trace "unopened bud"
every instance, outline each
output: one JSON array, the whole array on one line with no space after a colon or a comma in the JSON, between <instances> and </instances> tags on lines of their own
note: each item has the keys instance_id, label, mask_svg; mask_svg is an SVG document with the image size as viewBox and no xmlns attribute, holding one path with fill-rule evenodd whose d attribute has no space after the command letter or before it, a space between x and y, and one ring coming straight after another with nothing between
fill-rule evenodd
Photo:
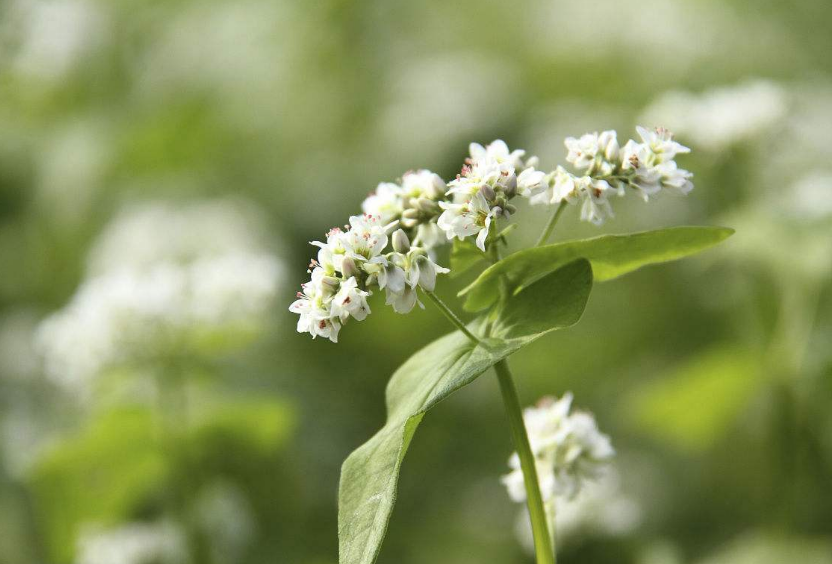
<instances>
[{"instance_id":1,"label":"unopened bud","mask_svg":"<svg viewBox=\"0 0 832 564\"><path fill-rule=\"evenodd\" d=\"M341 269L342 272L345 277L348 278L358 275L360 271L354 260L350 257L345 257L342 262Z\"/></svg>"},{"instance_id":2,"label":"unopened bud","mask_svg":"<svg viewBox=\"0 0 832 564\"><path fill-rule=\"evenodd\" d=\"M410 229L414 228L419 223L417 219L409 218L403 218L401 221L401 225L405 228Z\"/></svg>"},{"instance_id":3,"label":"unopened bud","mask_svg":"<svg viewBox=\"0 0 832 564\"><path fill-rule=\"evenodd\" d=\"M512 174L506 179L504 191L507 198L512 198L515 196L517 187L517 179L516 175Z\"/></svg>"},{"instance_id":4,"label":"unopened bud","mask_svg":"<svg viewBox=\"0 0 832 564\"><path fill-rule=\"evenodd\" d=\"M402 213L402 217L405 219L418 219L420 214L419 210L412 208L408 208Z\"/></svg>"},{"instance_id":5,"label":"unopened bud","mask_svg":"<svg viewBox=\"0 0 832 564\"><path fill-rule=\"evenodd\" d=\"M392 246L395 251L399 253L408 253L410 250L410 242L406 234L403 230L400 229L393 233L392 238Z\"/></svg>"},{"instance_id":6,"label":"unopened bud","mask_svg":"<svg viewBox=\"0 0 832 564\"><path fill-rule=\"evenodd\" d=\"M418 209L426 213L431 214L435 214L439 208L437 203L433 199L423 197L416 200L415 205Z\"/></svg>"},{"instance_id":7,"label":"unopened bud","mask_svg":"<svg viewBox=\"0 0 832 564\"><path fill-rule=\"evenodd\" d=\"M505 208L505 212L508 214L512 215L516 213L517 212L517 208L513 205L511 204L507 204Z\"/></svg>"},{"instance_id":8,"label":"unopened bud","mask_svg":"<svg viewBox=\"0 0 832 564\"><path fill-rule=\"evenodd\" d=\"M336 294L340 286L340 281L338 278L330 276L324 276L321 280L321 285L322 289L326 295Z\"/></svg>"},{"instance_id":9,"label":"unopened bud","mask_svg":"<svg viewBox=\"0 0 832 564\"><path fill-rule=\"evenodd\" d=\"M494 190L491 186L487 184L483 184L480 190L483 195L488 201L492 201L496 198L496 194Z\"/></svg>"}]
</instances>

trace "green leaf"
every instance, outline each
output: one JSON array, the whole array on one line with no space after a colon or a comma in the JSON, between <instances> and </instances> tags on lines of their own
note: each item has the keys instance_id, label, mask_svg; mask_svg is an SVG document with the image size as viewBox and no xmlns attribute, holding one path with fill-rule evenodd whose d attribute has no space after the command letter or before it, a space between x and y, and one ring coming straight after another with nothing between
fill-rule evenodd
<instances>
[{"instance_id":1,"label":"green leaf","mask_svg":"<svg viewBox=\"0 0 832 564\"><path fill-rule=\"evenodd\" d=\"M607 235L589 239L561 243L519 251L487 269L470 285L458 294L467 297L464 306L467 311L480 311L497 301L500 280L506 280L510 291L516 292L526 285L578 258L585 258L590 260L596 281L607 281L647 265L675 260L694 254L717 244L731 235L734 231L728 228L706 227L678 227L627 235Z\"/></svg>"},{"instance_id":2,"label":"green leaf","mask_svg":"<svg viewBox=\"0 0 832 564\"><path fill-rule=\"evenodd\" d=\"M459 331L447 335L430 344L415 354L398 369L389 382L386 395L388 417L385 425L377 434L348 457L342 468L339 496L339 535L341 564L372 564L378 555L395 501L400 466L415 432L425 413L456 390L470 383L494 364L551 331L575 324L582 314L592 286L592 270L587 260L578 260L542 278L508 300L500 315L491 326L488 335L476 346ZM486 322L480 319L471 324L471 330L477 334L487 328Z\"/></svg>"},{"instance_id":3,"label":"green leaf","mask_svg":"<svg viewBox=\"0 0 832 564\"><path fill-rule=\"evenodd\" d=\"M485 255L470 238L465 240L454 239L450 256L450 273L451 277L457 277L463 274L480 263L486 260Z\"/></svg>"}]
</instances>

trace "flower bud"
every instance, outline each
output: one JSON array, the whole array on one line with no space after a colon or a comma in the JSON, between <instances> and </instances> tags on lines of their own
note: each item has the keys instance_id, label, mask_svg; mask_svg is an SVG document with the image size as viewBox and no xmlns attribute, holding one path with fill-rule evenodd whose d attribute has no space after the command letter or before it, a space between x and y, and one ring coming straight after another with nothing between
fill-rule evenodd
<instances>
[{"instance_id":1,"label":"flower bud","mask_svg":"<svg viewBox=\"0 0 832 564\"><path fill-rule=\"evenodd\" d=\"M507 198L512 198L515 196L517 187L517 178L515 174L511 174L506 180L504 187L504 191Z\"/></svg>"},{"instance_id":2,"label":"flower bud","mask_svg":"<svg viewBox=\"0 0 832 564\"><path fill-rule=\"evenodd\" d=\"M511 204L507 204L505 208L505 211L507 215L512 215L516 213L517 212L517 208L513 205Z\"/></svg>"},{"instance_id":3,"label":"flower bud","mask_svg":"<svg viewBox=\"0 0 832 564\"><path fill-rule=\"evenodd\" d=\"M496 198L496 194L494 190L491 186L487 184L483 184L480 190L483 195L488 201L492 201Z\"/></svg>"},{"instance_id":4,"label":"flower bud","mask_svg":"<svg viewBox=\"0 0 832 564\"><path fill-rule=\"evenodd\" d=\"M349 278L358 275L360 271L353 258L349 257L344 257L341 266L341 271L346 278Z\"/></svg>"},{"instance_id":5,"label":"flower bud","mask_svg":"<svg viewBox=\"0 0 832 564\"><path fill-rule=\"evenodd\" d=\"M340 286L340 281L338 278L331 276L325 276L321 278L321 287L325 295L331 295L337 293Z\"/></svg>"},{"instance_id":6,"label":"flower bud","mask_svg":"<svg viewBox=\"0 0 832 564\"><path fill-rule=\"evenodd\" d=\"M433 199L423 197L416 200L415 205L416 208L426 213L431 214L436 214L439 210L439 206Z\"/></svg>"},{"instance_id":7,"label":"flower bud","mask_svg":"<svg viewBox=\"0 0 832 564\"><path fill-rule=\"evenodd\" d=\"M420 214L419 210L412 208L408 208L402 213L402 217L405 219L418 219Z\"/></svg>"},{"instance_id":8,"label":"flower bud","mask_svg":"<svg viewBox=\"0 0 832 564\"><path fill-rule=\"evenodd\" d=\"M401 220L401 224L404 228L411 229L417 226L419 222L418 221L417 219L408 218L404 218Z\"/></svg>"},{"instance_id":9,"label":"flower bud","mask_svg":"<svg viewBox=\"0 0 832 564\"><path fill-rule=\"evenodd\" d=\"M395 251L399 253L405 253L409 252L410 248L410 242L405 232L401 228L392 234L392 246Z\"/></svg>"}]
</instances>

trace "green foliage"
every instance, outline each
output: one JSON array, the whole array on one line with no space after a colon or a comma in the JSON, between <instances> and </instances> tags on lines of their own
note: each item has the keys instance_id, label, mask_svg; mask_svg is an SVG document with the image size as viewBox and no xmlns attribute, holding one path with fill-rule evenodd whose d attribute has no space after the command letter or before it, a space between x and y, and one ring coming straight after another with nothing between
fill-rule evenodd
<instances>
[{"instance_id":1,"label":"green foliage","mask_svg":"<svg viewBox=\"0 0 832 564\"><path fill-rule=\"evenodd\" d=\"M104 414L96 419L75 438L66 440L40 461L31 479L38 516L42 521L52 560L56 562L71 561L77 534L84 523L92 521L106 525L115 523L135 509L144 500L154 498L170 477L170 467L166 460L152 413L144 409L136 408L120 410Z\"/></svg>"},{"instance_id":2,"label":"green foliage","mask_svg":"<svg viewBox=\"0 0 832 564\"><path fill-rule=\"evenodd\" d=\"M30 478L37 514L44 524L44 532L51 559L55 562L71 562L79 532L88 524L110 525L154 514L161 509L175 482L181 482L176 491L195 491L202 485L220 476L244 483L249 490L258 485L249 482L261 467L268 467L269 484L276 471L275 458L285 444L293 429L293 413L284 403L264 399L249 401L231 401L199 415L191 425L184 424L172 429L153 411L143 407L123 408L100 414L75 436L62 442L39 462Z\"/></svg>"},{"instance_id":3,"label":"green foliage","mask_svg":"<svg viewBox=\"0 0 832 564\"><path fill-rule=\"evenodd\" d=\"M473 332L484 335L481 343L476 345L458 331L441 338L416 353L395 372L387 387L386 399L388 416L386 424L376 435L350 455L343 465L339 496L339 535L341 564L369 564L375 561L385 534L395 500L400 466L415 432L425 413L452 393L473 381L494 364L551 331L575 324L582 314L592 286L592 270L587 260L577 260L540 279L512 297L491 326L482 318L469 325Z\"/></svg>"},{"instance_id":4,"label":"green foliage","mask_svg":"<svg viewBox=\"0 0 832 564\"><path fill-rule=\"evenodd\" d=\"M472 240L469 238L464 240L454 239L450 256L450 268L452 277L458 277L480 264L485 262L486 258L485 254L480 250Z\"/></svg>"},{"instance_id":5,"label":"green foliage","mask_svg":"<svg viewBox=\"0 0 832 564\"><path fill-rule=\"evenodd\" d=\"M464 306L467 311L479 311L493 304L499 296L499 286L504 280L510 291L516 293L529 284L578 257L590 260L596 281L604 281L612 279L647 265L671 261L691 255L715 245L731 235L734 231L726 228L704 227L677 227L628 235L609 235L583 240L566 242L519 251L487 269L471 284L459 293L466 298Z\"/></svg>"},{"instance_id":6,"label":"green foliage","mask_svg":"<svg viewBox=\"0 0 832 564\"><path fill-rule=\"evenodd\" d=\"M629 402L627 408L630 416L642 430L674 447L692 452L699 452L714 444L723 434L741 411L759 385L760 365L758 358L747 350L725 347L706 352L683 366L673 376L645 385Z\"/></svg>"}]
</instances>

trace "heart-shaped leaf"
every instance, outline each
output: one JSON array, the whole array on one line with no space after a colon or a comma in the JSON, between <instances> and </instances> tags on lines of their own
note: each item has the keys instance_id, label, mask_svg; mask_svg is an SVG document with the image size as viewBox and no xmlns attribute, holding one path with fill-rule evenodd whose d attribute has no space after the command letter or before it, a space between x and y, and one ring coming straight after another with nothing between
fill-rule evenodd
<instances>
[{"instance_id":1,"label":"heart-shaped leaf","mask_svg":"<svg viewBox=\"0 0 832 564\"><path fill-rule=\"evenodd\" d=\"M396 371L388 384L386 398L388 416L385 426L373 437L349 456L342 467L339 497L339 536L341 564L372 564L378 555L395 501L400 466L415 432L425 413L456 390L470 383L494 364L550 331L576 324L582 314L592 287L592 270L587 260L577 260L543 277L509 299L493 324L487 324L483 319L474 322L469 326L476 335L488 328L488 333L477 346L459 331L446 335L417 352Z\"/></svg>"},{"instance_id":2,"label":"heart-shaped leaf","mask_svg":"<svg viewBox=\"0 0 832 564\"><path fill-rule=\"evenodd\" d=\"M568 263L578 258L586 258L591 262L596 282L612 279L647 265L671 261L694 254L717 244L731 235L734 231L728 228L708 227L676 227L627 235L607 235L589 239L566 242L523 250L513 254L487 269L471 284L459 293L466 298L464 306L467 311L479 311L491 305L499 298L499 284L506 283L510 292L514 292Z\"/></svg>"}]
</instances>

